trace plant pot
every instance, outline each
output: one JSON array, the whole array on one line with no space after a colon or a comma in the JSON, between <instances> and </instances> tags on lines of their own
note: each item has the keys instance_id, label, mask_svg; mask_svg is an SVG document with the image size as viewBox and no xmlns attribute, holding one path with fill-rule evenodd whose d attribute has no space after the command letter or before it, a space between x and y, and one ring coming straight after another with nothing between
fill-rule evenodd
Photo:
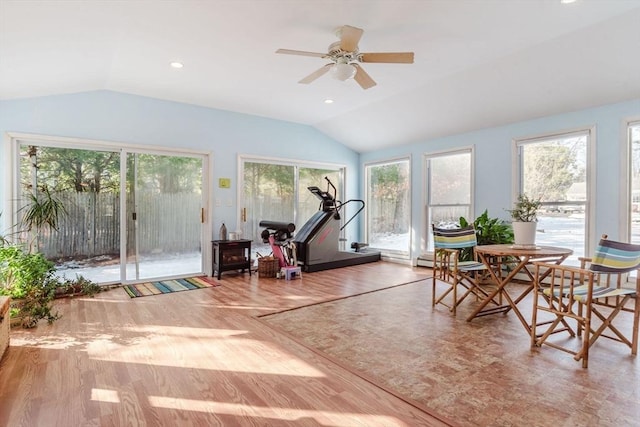
<instances>
[{"instance_id":1,"label":"plant pot","mask_svg":"<svg viewBox=\"0 0 640 427\"><path fill-rule=\"evenodd\" d=\"M513 222L512 225L514 233L514 246L525 247L535 247L535 241L537 225L537 222Z\"/></svg>"}]
</instances>

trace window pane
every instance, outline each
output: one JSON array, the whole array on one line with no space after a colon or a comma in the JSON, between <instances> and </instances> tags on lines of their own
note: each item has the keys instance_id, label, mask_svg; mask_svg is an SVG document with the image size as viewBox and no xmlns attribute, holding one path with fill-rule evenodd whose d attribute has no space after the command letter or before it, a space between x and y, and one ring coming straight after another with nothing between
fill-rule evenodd
<instances>
[{"instance_id":1,"label":"window pane","mask_svg":"<svg viewBox=\"0 0 640 427\"><path fill-rule=\"evenodd\" d=\"M586 179L587 173L587 142L588 138L587 134L574 135L531 143L522 143L520 147L522 156L521 171L521 192L542 201L542 207L538 215L538 232L536 238L536 244L571 248L575 252L570 259L577 263L577 257L584 256L586 241L586 217L587 195Z\"/></svg>"},{"instance_id":2,"label":"window pane","mask_svg":"<svg viewBox=\"0 0 640 427\"><path fill-rule=\"evenodd\" d=\"M409 254L410 236L410 169L409 159L385 164L367 166L367 198L366 202L367 216L367 233L369 246L385 251L405 254Z\"/></svg>"},{"instance_id":3,"label":"window pane","mask_svg":"<svg viewBox=\"0 0 640 427\"><path fill-rule=\"evenodd\" d=\"M471 200L471 152L462 153L435 157L429 159L429 180L430 184L429 201L429 205L469 205Z\"/></svg>"},{"instance_id":4,"label":"window pane","mask_svg":"<svg viewBox=\"0 0 640 427\"><path fill-rule=\"evenodd\" d=\"M299 193L299 202L296 221L296 229L300 229L320 208L321 201L312 193L307 188L313 186L317 187L324 191L327 190L327 182L325 179L326 176L337 189L336 197L339 201L341 198L341 172L333 170L310 168L300 168L298 189ZM333 196L333 188L328 190Z\"/></svg>"},{"instance_id":5,"label":"window pane","mask_svg":"<svg viewBox=\"0 0 640 427\"><path fill-rule=\"evenodd\" d=\"M20 185L19 215L24 215L35 199L41 201L48 193L64 207L57 228L41 227L34 231L36 237L31 244L48 259L55 262L56 275L73 279L79 274L88 279L98 282L111 282L120 280L120 157L117 151L97 151L36 145L20 144ZM32 237L22 236L29 241Z\"/></svg>"},{"instance_id":6,"label":"window pane","mask_svg":"<svg viewBox=\"0 0 640 427\"><path fill-rule=\"evenodd\" d=\"M201 209L203 205L202 194L202 159L198 157L185 157L173 155L145 154L127 153L127 195L126 200L127 236L126 279L131 280L149 279L165 276L186 276L200 273L202 269L202 238Z\"/></svg>"},{"instance_id":7,"label":"window pane","mask_svg":"<svg viewBox=\"0 0 640 427\"><path fill-rule=\"evenodd\" d=\"M631 159L630 166L631 198L630 202L631 210L630 219L631 223L629 228L631 231L630 242L636 244L640 244L640 123L629 126L629 143Z\"/></svg>"},{"instance_id":8,"label":"window pane","mask_svg":"<svg viewBox=\"0 0 640 427\"><path fill-rule=\"evenodd\" d=\"M268 245L262 243L261 233L263 228L259 226L260 221L267 220L285 222L294 222L294 167L289 165L245 162L243 170L244 188L244 203L247 213L245 228L243 232L243 237L255 241L252 250L268 255L271 251Z\"/></svg>"},{"instance_id":9,"label":"window pane","mask_svg":"<svg viewBox=\"0 0 640 427\"><path fill-rule=\"evenodd\" d=\"M428 188L427 203L427 226L425 230L427 236L427 248L433 249L433 238L430 225L434 224L439 227L459 227L459 218L463 217L472 222L471 213L472 180L471 171L472 152L468 151L436 155L427 158L427 184Z\"/></svg>"}]
</instances>

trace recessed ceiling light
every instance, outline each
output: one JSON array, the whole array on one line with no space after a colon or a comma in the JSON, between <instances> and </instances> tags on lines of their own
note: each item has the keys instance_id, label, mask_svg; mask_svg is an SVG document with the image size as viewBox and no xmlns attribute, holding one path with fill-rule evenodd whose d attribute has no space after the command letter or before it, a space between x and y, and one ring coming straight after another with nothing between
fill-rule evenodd
<instances>
[{"instance_id":1,"label":"recessed ceiling light","mask_svg":"<svg viewBox=\"0 0 640 427\"><path fill-rule=\"evenodd\" d=\"M170 63L170 66L177 69L183 68L183 63L175 61Z\"/></svg>"},{"instance_id":2,"label":"recessed ceiling light","mask_svg":"<svg viewBox=\"0 0 640 427\"><path fill-rule=\"evenodd\" d=\"M563 4L569 4L574 3L578 0L560 0L560 3Z\"/></svg>"},{"instance_id":3,"label":"recessed ceiling light","mask_svg":"<svg viewBox=\"0 0 640 427\"><path fill-rule=\"evenodd\" d=\"M331 99L325 99L324 102L326 104L331 104L335 101Z\"/></svg>"}]
</instances>

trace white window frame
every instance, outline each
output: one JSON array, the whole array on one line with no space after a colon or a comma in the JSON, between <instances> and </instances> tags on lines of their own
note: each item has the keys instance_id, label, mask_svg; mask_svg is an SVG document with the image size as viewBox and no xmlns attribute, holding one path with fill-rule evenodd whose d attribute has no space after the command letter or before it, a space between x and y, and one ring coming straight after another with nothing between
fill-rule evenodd
<instances>
[{"instance_id":1,"label":"white window frame","mask_svg":"<svg viewBox=\"0 0 640 427\"><path fill-rule=\"evenodd\" d=\"M633 218L632 210L633 206L632 197L633 185L632 180L633 162L631 132L633 127L640 128L640 117L625 121L621 151L624 154L621 159L620 176L620 194L625 196L624 202L621 203L620 218L621 229L619 231L621 236L625 236L627 242L632 242L632 227L631 222Z\"/></svg>"},{"instance_id":2,"label":"white window frame","mask_svg":"<svg viewBox=\"0 0 640 427\"><path fill-rule=\"evenodd\" d=\"M423 178L422 180L425 184L423 188L423 224L425 224L425 230L421 246L421 252L433 251L433 243L431 237L432 232L431 229L430 204L429 206L431 184L430 180L429 164L431 159L456 155L470 153L470 191L469 216L468 221L474 221L475 219L475 152L475 145L448 150L443 150L423 154Z\"/></svg>"},{"instance_id":3,"label":"white window frame","mask_svg":"<svg viewBox=\"0 0 640 427\"><path fill-rule=\"evenodd\" d=\"M368 168L378 166L394 163L407 162L409 169L408 173L409 189L408 208L409 216L408 220L409 224L413 224L412 215L412 165L412 156L407 156L397 157L371 162L365 163L363 170L364 200L365 204L364 217L364 237L366 243L370 243L369 233L369 210L365 207L369 197ZM409 241L406 250L400 251L392 250L370 246L376 250L380 250L382 256L389 259L409 260L411 256L411 251L413 243L413 227L409 227Z\"/></svg>"},{"instance_id":4,"label":"white window frame","mask_svg":"<svg viewBox=\"0 0 640 427\"><path fill-rule=\"evenodd\" d=\"M246 214L244 210L246 206L246 202L244 199L244 167L245 163L262 163L267 164L289 166L293 167L295 171L294 184L294 188L298 188L299 168L305 168L324 169L338 171L340 174L341 183L335 183L338 187L337 199L343 201L346 193L347 173L347 166L344 164L325 162L316 162L304 160L250 155L248 154L239 154L237 158L237 181L239 184L236 189L237 193L236 200L238 201L237 224L243 224L246 218ZM298 209L299 199L298 194L294 194L294 218L298 219ZM300 221L299 228L310 218L299 218ZM340 242L340 249L344 250L344 242ZM318 184L324 185L323 182ZM344 234L345 230L341 232Z\"/></svg>"},{"instance_id":5,"label":"white window frame","mask_svg":"<svg viewBox=\"0 0 640 427\"><path fill-rule=\"evenodd\" d=\"M6 167L7 182L6 186L8 203L5 205L8 211L8 224L16 224L18 219L17 214L17 199L20 193L20 184L18 176L20 169L20 144L29 143L41 146L87 150L119 152L121 157L121 174L124 168L123 161L127 153L137 153L163 155L176 155L196 157L202 159L203 174L202 179L203 205L208 208L204 208L201 234L202 254L202 272L211 275L211 247L209 243L212 229L213 200L211 196L211 177L213 173L213 154L209 151L187 149L183 148L147 145L80 138L43 135L13 132L6 132L5 137L5 148L7 148ZM120 229L121 236L126 235L126 212L122 209ZM120 271L120 281L124 283L133 283L134 281L127 281L125 273L126 265L121 262ZM121 182L121 203L125 202L124 182ZM121 253L126 253L126 239L121 239Z\"/></svg>"},{"instance_id":6,"label":"white window frame","mask_svg":"<svg viewBox=\"0 0 640 427\"><path fill-rule=\"evenodd\" d=\"M512 203L516 201L522 189L522 163L520 147L523 145L557 139L565 138L573 136L586 135L587 139L586 150L586 188L587 200L585 206L585 239L583 251L586 257L594 251L596 242L595 219L595 204L596 196L595 191L596 161L595 157L596 137L596 130L595 126L572 129L551 133L514 139L512 145L512 158L514 166L512 180Z\"/></svg>"}]
</instances>

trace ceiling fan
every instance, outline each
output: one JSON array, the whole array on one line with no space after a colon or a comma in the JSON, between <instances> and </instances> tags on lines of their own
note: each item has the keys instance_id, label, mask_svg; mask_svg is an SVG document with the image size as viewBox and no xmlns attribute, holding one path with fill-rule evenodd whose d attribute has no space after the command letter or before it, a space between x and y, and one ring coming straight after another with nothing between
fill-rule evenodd
<instances>
[{"instance_id":1,"label":"ceiling fan","mask_svg":"<svg viewBox=\"0 0 640 427\"><path fill-rule=\"evenodd\" d=\"M336 78L343 81L352 78L364 89L369 89L377 84L358 63L414 63L414 52L359 53L358 44L364 30L349 25L345 25L336 29L336 36L341 40L331 44L328 49L328 53L319 53L285 49L278 49L275 53L317 57L328 59L332 61L298 82L304 84L309 84L328 72Z\"/></svg>"}]
</instances>

